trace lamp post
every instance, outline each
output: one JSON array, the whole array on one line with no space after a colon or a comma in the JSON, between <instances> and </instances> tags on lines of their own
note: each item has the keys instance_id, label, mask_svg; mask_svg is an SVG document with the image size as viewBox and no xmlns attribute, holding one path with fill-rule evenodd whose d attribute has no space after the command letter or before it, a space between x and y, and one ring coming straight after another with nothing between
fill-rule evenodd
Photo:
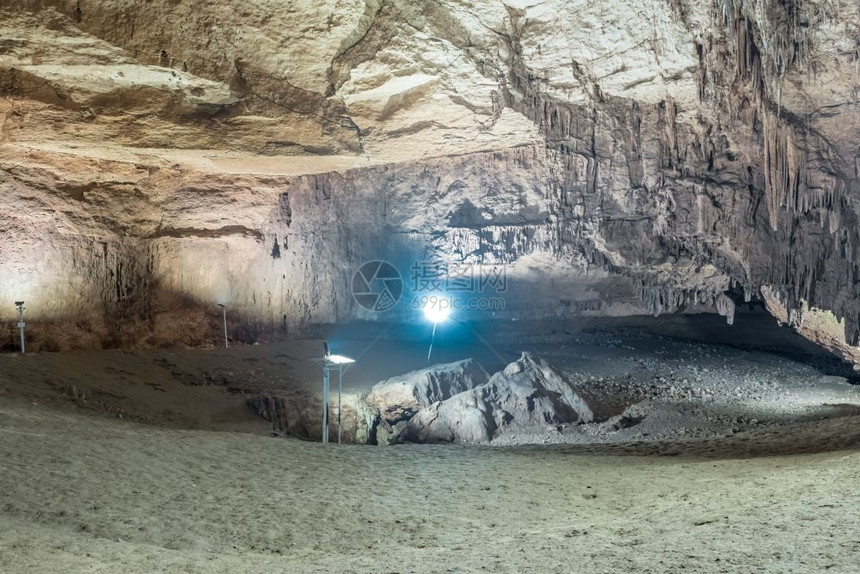
<instances>
[{"instance_id":1,"label":"lamp post","mask_svg":"<svg viewBox=\"0 0 860 574\"><path fill-rule=\"evenodd\" d=\"M20 339L21 353L24 355L26 351L25 346L25 335L24 328L25 330L24 311L24 301L16 301L15 305L17 309L19 317L18 327L20 332Z\"/></svg>"},{"instance_id":2,"label":"lamp post","mask_svg":"<svg viewBox=\"0 0 860 574\"><path fill-rule=\"evenodd\" d=\"M225 348L229 348L228 339L227 326L226 309L226 305L219 303L220 308L221 307L223 315L223 324L224 336Z\"/></svg>"},{"instance_id":3,"label":"lamp post","mask_svg":"<svg viewBox=\"0 0 860 574\"><path fill-rule=\"evenodd\" d=\"M424 314L427 319L433 322L433 327L430 344L428 351L427 359L429 364L431 358L433 345L435 340L435 336L438 323L446 321L450 314L451 301L440 296L431 296L423 309Z\"/></svg>"},{"instance_id":4,"label":"lamp post","mask_svg":"<svg viewBox=\"0 0 860 574\"><path fill-rule=\"evenodd\" d=\"M322 441L324 444L329 442L329 434L328 430L329 422L329 400L331 373L335 370L338 374L338 418L337 422L338 430L338 444L342 439L342 375L344 366L356 362L352 359L341 355L333 355L328 352L328 346L326 343L326 356L321 359L315 359L314 361L320 363L323 369L323 389L322 422Z\"/></svg>"}]
</instances>

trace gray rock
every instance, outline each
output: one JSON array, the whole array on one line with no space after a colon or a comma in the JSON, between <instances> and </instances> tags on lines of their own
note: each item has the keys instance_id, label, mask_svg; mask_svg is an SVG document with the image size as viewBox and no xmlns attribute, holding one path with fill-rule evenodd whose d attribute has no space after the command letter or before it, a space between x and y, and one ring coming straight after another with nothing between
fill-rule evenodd
<instances>
[{"instance_id":1,"label":"gray rock","mask_svg":"<svg viewBox=\"0 0 860 574\"><path fill-rule=\"evenodd\" d=\"M543 429L547 424L556 425L593 421L593 414L587 404L551 366L548 362L524 352L520 359L495 375L485 384L419 410L397 437L397 442L448 443L490 442L500 431L505 429L528 428Z\"/></svg>"},{"instance_id":2,"label":"gray rock","mask_svg":"<svg viewBox=\"0 0 860 574\"><path fill-rule=\"evenodd\" d=\"M472 358L452 363L436 365L385 380L375 385L365 400L372 407L377 409L382 420L390 424L410 418L421 408L443 400L488 382L489 376L480 364Z\"/></svg>"}]
</instances>

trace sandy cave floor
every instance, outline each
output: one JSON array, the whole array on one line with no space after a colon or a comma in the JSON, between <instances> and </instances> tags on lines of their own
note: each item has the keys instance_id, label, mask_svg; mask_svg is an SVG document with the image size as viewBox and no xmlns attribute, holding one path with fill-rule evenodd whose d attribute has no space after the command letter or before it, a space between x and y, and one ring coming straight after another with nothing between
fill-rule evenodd
<instances>
[{"instance_id":1,"label":"sandy cave floor","mask_svg":"<svg viewBox=\"0 0 860 574\"><path fill-rule=\"evenodd\" d=\"M244 394L275 385L313 393L317 378L304 359L317 353L318 339L231 349L82 352L0 357L0 572L845 572L860 572L860 493L860 396L847 381L809 358L669 339L654 334L554 333L528 337L527 349L550 360L608 415L644 399L649 414L641 424L612 433L598 426L537 429L526 442L571 444L520 445L508 434L492 446L401 445L389 447L328 445L270 436L270 426L246 411ZM365 359L348 380L351 393L401 371L426 352L426 344L386 341L372 345L342 338L341 348ZM439 361L479 354L490 370L517 356L525 340L500 334L482 351L453 340L439 347Z\"/></svg>"},{"instance_id":2,"label":"sandy cave floor","mask_svg":"<svg viewBox=\"0 0 860 574\"><path fill-rule=\"evenodd\" d=\"M328 445L226 432L174 430L58 412L33 406L5 404L0 413L0 571L10 572L835 572L854 573L860 564L860 536L855 527L860 519L860 452L853 450L816 454L728 460L681 457L597 456L544 447L502 448L416 445L382 448Z\"/></svg>"}]
</instances>

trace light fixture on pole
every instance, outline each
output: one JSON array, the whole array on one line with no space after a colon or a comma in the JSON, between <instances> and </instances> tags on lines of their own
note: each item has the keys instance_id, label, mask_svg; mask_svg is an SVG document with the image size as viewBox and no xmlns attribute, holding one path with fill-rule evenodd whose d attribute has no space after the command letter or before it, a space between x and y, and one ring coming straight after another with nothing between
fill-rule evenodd
<instances>
[{"instance_id":1,"label":"light fixture on pole","mask_svg":"<svg viewBox=\"0 0 860 574\"><path fill-rule=\"evenodd\" d=\"M314 361L321 365L323 370L323 389L322 412L322 443L329 443L329 402L331 374L335 370L338 375L338 407L337 412L338 444L342 439L342 377L344 366L354 363L356 360L340 355L329 354L328 345L326 342L326 356L321 359L315 359Z\"/></svg>"},{"instance_id":2,"label":"light fixture on pole","mask_svg":"<svg viewBox=\"0 0 860 574\"><path fill-rule=\"evenodd\" d=\"M223 324L224 336L225 348L229 348L228 339L227 326L226 309L226 305L222 303L219 303L223 313Z\"/></svg>"},{"instance_id":3,"label":"light fixture on pole","mask_svg":"<svg viewBox=\"0 0 860 574\"><path fill-rule=\"evenodd\" d=\"M438 323L446 321L450 314L450 301L444 298L432 296L423 308L425 318L433 322L433 327L427 359L429 364L431 358L433 345L435 340L435 336Z\"/></svg>"},{"instance_id":4,"label":"light fixture on pole","mask_svg":"<svg viewBox=\"0 0 860 574\"><path fill-rule=\"evenodd\" d=\"M20 340L21 352L23 355L26 351L25 346L25 335L24 328L25 330L24 312L25 309L24 305L24 301L16 301L15 305L17 309L19 317L18 327L20 332Z\"/></svg>"}]
</instances>

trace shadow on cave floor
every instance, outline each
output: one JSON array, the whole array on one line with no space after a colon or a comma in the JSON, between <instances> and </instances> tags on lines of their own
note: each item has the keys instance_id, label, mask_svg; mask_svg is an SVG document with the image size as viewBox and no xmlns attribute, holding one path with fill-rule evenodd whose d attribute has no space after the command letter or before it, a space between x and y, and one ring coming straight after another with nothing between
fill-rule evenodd
<instances>
[{"instance_id":1,"label":"shadow on cave floor","mask_svg":"<svg viewBox=\"0 0 860 574\"><path fill-rule=\"evenodd\" d=\"M657 454L709 454L710 440L727 441L718 452L765 454L781 449L802 451L839 449L855 444L859 399L844 380L858 381L853 370L762 312L738 312L734 326L726 325L724 318L707 314L555 321L498 321L474 324L452 322L438 325L430 363L427 358L432 325L363 323L314 327L301 337L282 342L209 349L148 349L0 355L0 396L5 400L21 400L45 407L68 408L146 423L173 427L268 434L273 428L248 410L249 397L286 397L315 430L321 371L310 359L322 356L324 339L335 353L347 354L359 361L344 374L344 392L356 397L381 380L435 364L475 357L491 375L526 352L547 359L594 409L595 425L559 432L542 429L516 439L591 452ZM598 424L642 401L650 401L650 414L642 422L609 434ZM788 436L802 437L809 433L806 443L779 443ZM521 444L504 435L492 444L514 446Z\"/></svg>"}]
</instances>

